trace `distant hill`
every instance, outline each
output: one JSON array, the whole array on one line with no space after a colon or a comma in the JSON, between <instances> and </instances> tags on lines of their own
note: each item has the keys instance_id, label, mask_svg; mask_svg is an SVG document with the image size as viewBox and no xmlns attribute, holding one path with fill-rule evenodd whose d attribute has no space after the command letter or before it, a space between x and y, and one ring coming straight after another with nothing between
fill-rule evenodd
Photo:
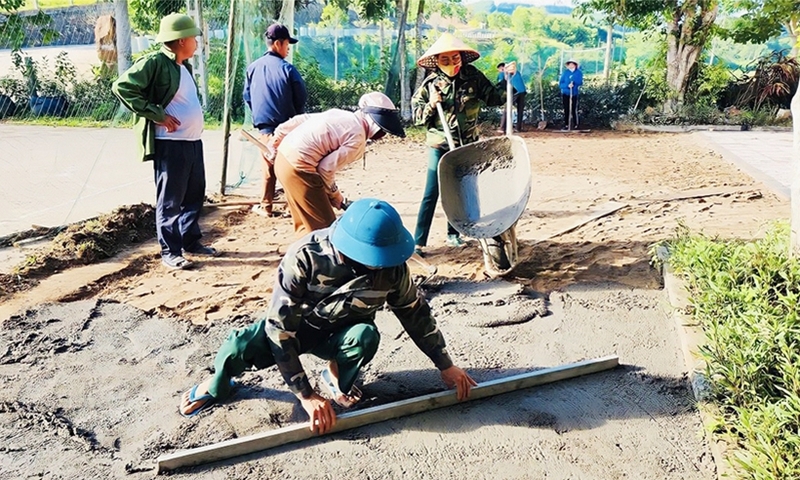
<instances>
[{"instance_id":1,"label":"distant hill","mask_svg":"<svg viewBox=\"0 0 800 480\"><path fill-rule=\"evenodd\" d=\"M524 0L513 2L504 2L496 3L495 0L479 0L471 3L466 3L466 6L476 13L487 13L498 12L510 14L518 7L535 7L544 8L548 14L559 15L571 15L573 8L568 2L557 0Z\"/></svg>"}]
</instances>

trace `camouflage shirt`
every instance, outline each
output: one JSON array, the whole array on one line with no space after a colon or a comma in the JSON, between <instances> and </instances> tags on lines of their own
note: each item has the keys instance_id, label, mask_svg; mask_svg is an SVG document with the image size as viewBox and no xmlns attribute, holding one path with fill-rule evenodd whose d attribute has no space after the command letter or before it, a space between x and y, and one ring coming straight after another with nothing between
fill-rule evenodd
<instances>
[{"instance_id":1,"label":"camouflage shirt","mask_svg":"<svg viewBox=\"0 0 800 480\"><path fill-rule=\"evenodd\" d=\"M270 308L267 315L266 330L276 363L292 392L309 396L313 391L299 359L299 355L312 349L336 331L348 326L360 323L373 323L377 309L387 304L400 321L405 330L420 350L428 356L441 371L453 365L447 352L444 338L437 326L428 304L412 282L409 270L406 264L391 268L372 270L344 258L334 249L329 239L329 228L312 232L291 246L279 265Z\"/></svg>"},{"instance_id":2,"label":"camouflage shirt","mask_svg":"<svg viewBox=\"0 0 800 480\"><path fill-rule=\"evenodd\" d=\"M428 127L426 143L429 147L448 149L446 138L437 110L429 104L429 86L431 82L441 94L443 107L456 147L477 141L479 134L477 124L481 103L490 106L503 105L505 98L505 86L492 84L474 65L465 65L453 79L438 70L427 77L412 98L412 105L415 124Z\"/></svg>"}]
</instances>

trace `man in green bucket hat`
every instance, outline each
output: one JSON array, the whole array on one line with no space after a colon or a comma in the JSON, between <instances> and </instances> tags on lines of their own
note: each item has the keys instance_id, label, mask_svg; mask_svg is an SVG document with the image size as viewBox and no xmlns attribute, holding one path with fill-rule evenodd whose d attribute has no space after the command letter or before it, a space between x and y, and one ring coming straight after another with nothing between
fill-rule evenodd
<instances>
[{"instance_id":1,"label":"man in green bucket hat","mask_svg":"<svg viewBox=\"0 0 800 480\"><path fill-rule=\"evenodd\" d=\"M197 47L196 37L202 32L188 15L175 13L162 18L156 42L164 43L160 50L143 56L113 84L113 93L135 114L135 128L143 161L153 160L156 189L156 224L163 264L170 269L184 269L192 265L183 255L216 256L216 249L200 244L201 233L198 221L205 194L206 182L201 137L204 126L204 117L190 62Z\"/></svg>"}]
</instances>

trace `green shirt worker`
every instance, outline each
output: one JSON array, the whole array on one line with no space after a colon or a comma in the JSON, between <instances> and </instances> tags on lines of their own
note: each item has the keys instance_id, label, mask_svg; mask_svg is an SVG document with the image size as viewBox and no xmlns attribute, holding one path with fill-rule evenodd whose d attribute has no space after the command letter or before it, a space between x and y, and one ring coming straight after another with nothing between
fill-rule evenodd
<instances>
[{"instance_id":1,"label":"green shirt worker","mask_svg":"<svg viewBox=\"0 0 800 480\"><path fill-rule=\"evenodd\" d=\"M445 384L456 389L459 400L467 398L475 382L465 371L454 365L427 302L414 285L406 263L415 248L411 235L404 227L397 211L386 202L368 198L353 202L341 217L328 228L313 231L292 245L280 263L270 306L264 318L248 327L233 331L218 352L214 363L215 375L183 393L180 409L182 416L193 416L228 396L232 387L231 378L253 367L261 369L276 365L288 387L294 393L309 416L311 430L321 434L330 430L336 424L336 416L329 399L316 393L299 359L299 355L309 353L329 362L318 381L332 400L344 408L351 407L361 399L361 391L354 385L361 368L371 361L377 350L380 336L374 321L377 310L387 304L415 344L437 367Z\"/></svg>"},{"instance_id":2,"label":"green shirt worker","mask_svg":"<svg viewBox=\"0 0 800 480\"><path fill-rule=\"evenodd\" d=\"M216 256L217 250L199 243L202 236L198 221L205 196L206 181L201 137L204 126L204 117L190 63L197 46L196 36L202 33L190 17L182 14L171 14L162 19L156 41L164 44L159 51L143 56L114 82L112 90L125 106L134 113L136 135L142 160L153 160L156 189L156 224L158 241L161 247L162 263L170 269L183 269L192 266L183 253L206 256Z\"/></svg>"}]
</instances>

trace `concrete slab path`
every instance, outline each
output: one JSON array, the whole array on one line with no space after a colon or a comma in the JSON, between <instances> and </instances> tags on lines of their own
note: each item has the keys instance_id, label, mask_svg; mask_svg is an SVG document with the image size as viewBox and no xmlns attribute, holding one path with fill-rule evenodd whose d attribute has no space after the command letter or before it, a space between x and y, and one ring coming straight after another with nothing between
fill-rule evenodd
<instances>
[{"instance_id":1,"label":"concrete slab path","mask_svg":"<svg viewBox=\"0 0 800 480\"><path fill-rule=\"evenodd\" d=\"M133 131L128 128L65 128L0 124L0 236L28 229L33 225L56 226L78 221L108 212L122 205L144 202L154 203L155 197L152 163L139 161ZM236 193L254 194L261 176L257 150L239 139L238 133L234 132L231 138L227 185L235 184L239 179L241 170L246 178L241 188L235 189ZM222 130L208 130L203 135L208 194L219 192L222 165Z\"/></svg>"},{"instance_id":2,"label":"concrete slab path","mask_svg":"<svg viewBox=\"0 0 800 480\"><path fill-rule=\"evenodd\" d=\"M703 131L692 134L700 137L715 151L721 154L726 159L754 178L764 183L770 190L789 200L792 175L792 166L793 144L792 132L734 131Z\"/></svg>"}]
</instances>

